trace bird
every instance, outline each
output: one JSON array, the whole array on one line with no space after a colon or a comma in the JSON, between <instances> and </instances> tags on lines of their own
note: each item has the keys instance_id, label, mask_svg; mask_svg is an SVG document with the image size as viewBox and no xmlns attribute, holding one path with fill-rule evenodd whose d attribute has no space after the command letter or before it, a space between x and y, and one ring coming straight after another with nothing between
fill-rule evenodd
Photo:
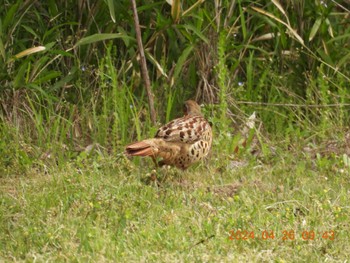
<instances>
[{"instance_id":1,"label":"bird","mask_svg":"<svg viewBox=\"0 0 350 263\"><path fill-rule=\"evenodd\" d=\"M147 139L132 143L126 146L125 153L128 156L134 156L151 157L157 166L161 166L165 165L174 166L185 171L190 166L206 157L210 151L213 139L211 126L201 112L201 107L193 100L186 100L184 108L184 116L173 120L158 129L154 138ZM156 158L162 158L161 162L156 162Z\"/></svg>"}]
</instances>

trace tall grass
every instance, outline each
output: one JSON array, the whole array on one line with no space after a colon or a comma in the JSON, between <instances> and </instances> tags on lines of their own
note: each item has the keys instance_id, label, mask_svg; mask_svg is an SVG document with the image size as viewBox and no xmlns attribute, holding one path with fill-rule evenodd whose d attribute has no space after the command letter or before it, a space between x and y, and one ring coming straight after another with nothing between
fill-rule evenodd
<instances>
[{"instance_id":1,"label":"tall grass","mask_svg":"<svg viewBox=\"0 0 350 263\"><path fill-rule=\"evenodd\" d=\"M161 123L178 116L184 100L191 98L210 104L208 113L219 133L226 134L236 133L232 127L255 111L267 131L281 136L295 133L299 130L327 130L331 125L345 126L349 117L348 103L349 61L349 11L338 2L312 1L285 2L271 1L196 1L192 0L171 7L164 1L138 3L139 13L148 65L158 112L158 118ZM27 156L39 158L49 152L53 152L63 160L74 156L91 145L97 144L110 151L120 152L123 146L130 141L151 134L157 128L150 125L148 110L139 68L139 61L132 18L128 9L129 1L106 1L85 2L52 1L42 2L17 0L13 3L4 0L0 14L0 88L2 131L4 138L17 142L16 152L23 148L22 142L35 146L33 150L20 152ZM32 47L40 47L34 54Z\"/></svg>"},{"instance_id":2,"label":"tall grass","mask_svg":"<svg viewBox=\"0 0 350 263\"><path fill-rule=\"evenodd\" d=\"M151 124L146 94L142 85L136 40L129 0L66 1L0 0L0 260L17 261L85 261L149 261L163 260L184 261L263 261L345 261L349 254L349 153L350 13L343 1L213 0L137 1L143 41L158 117L157 126ZM182 114L183 101L194 98L201 104L203 113L213 126L214 136L212 152L204 167L200 164L188 173L175 170L164 170L164 180L148 182L150 166L134 165L122 155L124 146L132 141L153 136L158 126ZM253 231L256 237L245 240L229 240L230 232ZM302 240L301 232L316 232L316 240ZM275 231L276 236L267 240L260 239L263 230ZM295 232L290 240L283 241L284 231ZM256 127L247 129L249 115ZM323 233L336 232L334 240Z\"/></svg>"}]
</instances>

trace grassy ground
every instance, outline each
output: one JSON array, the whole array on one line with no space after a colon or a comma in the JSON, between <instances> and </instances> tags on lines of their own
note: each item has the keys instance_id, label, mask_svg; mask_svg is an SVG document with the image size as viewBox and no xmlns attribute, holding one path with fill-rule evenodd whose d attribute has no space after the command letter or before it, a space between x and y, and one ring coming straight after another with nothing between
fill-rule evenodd
<instances>
[{"instance_id":1,"label":"grassy ground","mask_svg":"<svg viewBox=\"0 0 350 263\"><path fill-rule=\"evenodd\" d=\"M0 261L77 262L131 261L230 262L343 262L350 258L349 236L350 134L344 136L349 124L350 41L349 10L339 1L196 1L172 1L172 7L163 1L137 1L143 42L159 123L155 124L149 117L150 108L143 84L133 17L130 12L130 1L17 1L4 1L0 9ZM182 114L183 101L193 98L205 106L203 112L213 126L215 134L213 152L208 162L191 168L185 173L172 169L158 171L159 184L151 180L153 166L150 160L129 160L118 154L123 146L134 140L154 135L158 126ZM236 145L245 137L249 148L258 140L262 147L257 158L247 152L232 157ZM252 112L256 112L256 131L247 123ZM264 136L273 137L272 142L262 142ZM328 144L333 138L340 144Z\"/></svg>"},{"instance_id":2,"label":"grassy ground","mask_svg":"<svg viewBox=\"0 0 350 263\"><path fill-rule=\"evenodd\" d=\"M131 162L123 157L93 156L80 161L78 166L76 162L68 163L62 168L33 169L24 176L7 175L0 178L1 191L0 216L0 259L7 261L54 261L101 262L116 261L205 262L307 262L345 262L350 256L349 192L350 186L349 168L345 166L342 158L332 157L317 157L292 151L282 151L277 147L276 154L266 158L255 159L249 155L234 161L215 152L208 162L191 168L185 173L172 169L158 171L159 184L149 179L149 174L152 170L152 162L146 160Z\"/></svg>"}]
</instances>

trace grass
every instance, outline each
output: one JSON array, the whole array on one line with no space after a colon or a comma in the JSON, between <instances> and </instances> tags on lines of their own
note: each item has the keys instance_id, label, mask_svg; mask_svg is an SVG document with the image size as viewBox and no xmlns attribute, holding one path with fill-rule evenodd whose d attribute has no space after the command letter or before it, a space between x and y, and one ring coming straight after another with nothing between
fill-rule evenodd
<instances>
[{"instance_id":1,"label":"grass","mask_svg":"<svg viewBox=\"0 0 350 263\"><path fill-rule=\"evenodd\" d=\"M175 4L171 8L166 2L138 3L142 33L159 123L155 126L151 125L148 106L139 69L138 54L132 17L128 7L130 1L97 1L90 5L88 1L18 1L4 1L0 17L0 261L74 261L122 261L245 262L314 262L319 261L342 262L350 258L349 239L349 197L350 148L348 128L349 112L349 11L336 1L299 1L295 4L281 1L183 1L180 14ZM183 173L174 169L156 171L160 185L149 179L154 175L151 161L136 159L130 161L121 154L126 143L153 135L159 125L179 116L186 99L194 99L207 106L202 109L215 131L213 153L208 161ZM255 111L258 129L237 134ZM258 140L258 157L236 146L247 136L248 148L253 148ZM265 141L266 136L273 138L270 142Z\"/></svg>"},{"instance_id":2,"label":"grass","mask_svg":"<svg viewBox=\"0 0 350 263\"><path fill-rule=\"evenodd\" d=\"M0 258L5 261L75 261L79 262L94 261L117 261L204 262L212 261L249 262L307 262L326 261L335 262L346 261L350 255L349 240L350 235L348 192L350 188L349 171L341 159L334 157L314 157L295 151L284 151L280 144L275 155L268 158L256 159L247 155L236 163L246 163L235 168L233 161L218 152L217 147L208 163L199 165L183 173L175 169L158 171L160 185L147 180L152 169L152 161L143 160L135 164L121 156L93 155L77 162L68 163L60 169L52 167L45 171L32 169L26 176L1 176L0 231ZM255 237L245 240L229 239L231 229L237 234L237 230L253 232ZM302 231L315 232L315 240L303 240ZM294 240L282 240L289 237L282 231L294 231ZM267 240L261 239L265 230L269 233ZM330 231L335 231L334 239ZM270 236L272 230L275 237Z\"/></svg>"}]
</instances>

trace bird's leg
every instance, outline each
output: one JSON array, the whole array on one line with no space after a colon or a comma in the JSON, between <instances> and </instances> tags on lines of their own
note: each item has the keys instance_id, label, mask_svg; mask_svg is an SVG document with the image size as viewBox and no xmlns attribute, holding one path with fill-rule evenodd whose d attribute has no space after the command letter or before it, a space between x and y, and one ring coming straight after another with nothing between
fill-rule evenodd
<instances>
[{"instance_id":1,"label":"bird's leg","mask_svg":"<svg viewBox=\"0 0 350 263\"><path fill-rule=\"evenodd\" d=\"M156 170L159 166L158 165L158 161L157 163L156 157L152 156L151 157L155 165Z\"/></svg>"},{"instance_id":2,"label":"bird's leg","mask_svg":"<svg viewBox=\"0 0 350 263\"><path fill-rule=\"evenodd\" d=\"M170 168L166 163L164 160L157 162L155 158L152 157L154 163L156 168L156 169L152 171L154 172L153 174L156 174L161 176L161 178L162 179L158 180L157 179L159 179L154 176L156 175L152 176L155 178L153 179L154 181L156 180L158 181L158 183L163 183L166 179L168 175L169 169Z\"/></svg>"},{"instance_id":3,"label":"bird's leg","mask_svg":"<svg viewBox=\"0 0 350 263\"><path fill-rule=\"evenodd\" d=\"M165 165L166 165L164 161L162 160L158 162L157 163L156 157L152 156L151 156L153 161L155 165L155 169L152 171L151 176L151 180L155 182L158 185L156 186L160 186L161 183L163 183L167 176L167 171L165 172L165 176L162 176L162 180L160 182L157 177L158 176L160 172L160 174L164 175L163 169L159 169L161 168Z\"/></svg>"},{"instance_id":4,"label":"bird's leg","mask_svg":"<svg viewBox=\"0 0 350 263\"><path fill-rule=\"evenodd\" d=\"M161 165L161 171L163 172L161 172L163 176L162 177L160 183L162 183L166 181L168 177L170 169L171 169L171 167L162 162Z\"/></svg>"},{"instance_id":5,"label":"bird's leg","mask_svg":"<svg viewBox=\"0 0 350 263\"><path fill-rule=\"evenodd\" d=\"M163 161L165 160L162 160L158 162L158 166L161 167L162 167L167 164Z\"/></svg>"},{"instance_id":6,"label":"bird's leg","mask_svg":"<svg viewBox=\"0 0 350 263\"><path fill-rule=\"evenodd\" d=\"M153 155L148 156L151 157L153 162L155 166L155 168L152 168L152 170L150 172L146 174L146 176L143 181L148 184L156 184L158 183L157 176L157 172L158 174L157 170L158 166L157 164L156 157Z\"/></svg>"}]
</instances>

